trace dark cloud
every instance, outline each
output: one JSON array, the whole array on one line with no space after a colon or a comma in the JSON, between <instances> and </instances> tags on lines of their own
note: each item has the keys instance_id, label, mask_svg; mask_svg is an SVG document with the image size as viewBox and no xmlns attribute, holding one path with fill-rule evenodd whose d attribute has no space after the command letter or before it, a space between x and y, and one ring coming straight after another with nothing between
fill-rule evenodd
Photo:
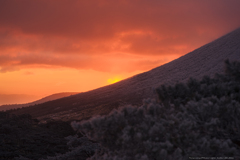
<instances>
[{"instance_id":1,"label":"dark cloud","mask_svg":"<svg viewBox=\"0 0 240 160\"><path fill-rule=\"evenodd\" d=\"M129 1L123 0L116 1L108 0L90 0L86 1L70 0L2 0L0 3L0 63L1 71L6 71L18 68L36 65L41 66L41 65L56 66L107 71L112 70L108 67L116 68L123 63L128 63L126 70L133 70L141 67L143 56L148 57L146 62L155 61L158 57L160 61L162 57L175 54L182 55L240 26L239 16L240 18L240 0L234 0L229 1L225 0L198 1L186 0L181 1L175 0L164 1L162 0L153 0L149 1L141 0L133 0ZM116 54L122 54L125 58L117 62L117 56L110 61L109 57ZM134 63L130 55L136 55L139 62ZM155 56L153 60L149 59L149 55ZM152 63L157 65L160 63ZM127 55L129 55L129 61Z\"/></svg>"},{"instance_id":2,"label":"dark cloud","mask_svg":"<svg viewBox=\"0 0 240 160\"><path fill-rule=\"evenodd\" d=\"M116 32L139 29L144 30L150 30L163 33L164 30L166 34L174 34L177 32L183 31L188 32L191 27L194 31L196 27L213 27L225 24L226 22L229 26L228 29L235 27L230 24L239 25L238 19L240 2L237 0L228 1L224 0L200 1L182 0L184 1L157 1L133 0L128 2L124 1L114 1L90 0L86 1L66 0L39 0L35 1L27 0L12 0L8 1L1 1L0 16L0 22L2 27L17 29L25 33L76 37L81 39L90 38L100 38L100 39L113 37Z\"/></svg>"},{"instance_id":3,"label":"dark cloud","mask_svg":"<svg viewBox=\"0 0 240 160\"><path fill-rule=\"evenodd\" d=\"M120 58L116 57L104 58L98 56L94 56L90 57L91 56L61 55L47 54L43 55L31 54L33 55L23 54L19 54L11 57L7 55L0 56L0 65L3 68L0 68L0 72L4 73L6 72L19 70L21 68L25 68L32 67L30 68L39 67L66 67L78 69L93 69L97 71L106 72L119 72L117 73L126 72L133 72L137 70L146 70L162 64L168 60L163 58L160 60L152 60L153 58L151 57L139 59L130 58L126 59L126 55Z\"/></svg>"}]
</instances>

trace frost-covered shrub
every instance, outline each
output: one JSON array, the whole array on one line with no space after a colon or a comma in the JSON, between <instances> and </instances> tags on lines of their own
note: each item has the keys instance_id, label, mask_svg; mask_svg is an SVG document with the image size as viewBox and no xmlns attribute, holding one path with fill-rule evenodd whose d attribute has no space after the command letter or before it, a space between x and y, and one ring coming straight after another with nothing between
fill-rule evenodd
<instances>
[{"instance_id":1,"label":"frost-covered shrub","mask_svg":"<svg viewBox=\"0 0 240 160\"><path fill-rule=\"evenodd\" d=\"M240 63L238 61L230 62L228 61L230 60L226 60L225 63L226 64L225 67L226 65L225 70L226 74L233 77L237 80L240 80Z\"/></svg>"},{"instance_id":2,"label":"frost-covered shrub","mask_svg":"<svg viewBox=\"0 0 240 160\"><path fill-rule=\"evenodd\" d=\"M224 75L216 75L215 78L205 77L200 81L191 79L185 84L179 83L174 86L168 86L162 85L157 91L160 101L159 103L153 100L145 100L142 106L138 107L128 106L121 109L112 111L109 115L95 117L86 121L72 123L73 128L84 134L90 139L99 142L101 150L99 150L88 160L130 160L134 159L139 160L169 160L188 159L195 156L202 157L235 157L240 156L240 82L239 80L240 66L238 62L230 63L226 62L227 73Z\"/></svg>"},{"instance_id":3,"label":"frost-covered shrub","mask_svg":"<svg viewBox=\"0 0 240 160\"><path fill-rule=\"evenodd\" d=\"M240 63L238 62L234 62L230 63L227 59L225 65L226 71L225 75L215 75L214 79L207 76L204 76L201 81L198 81L194 79L190 78L186 84L180 83L175 84L174 86L170 86L162 85L156 90L159 98L162 103L167 106L170 104L174 104L176 106L180 106L181 104L185 104L191 100L196 101L198 101L204 98L215 96L218 98L224 97L228 98L232 100L240 101L240 67Z\"/></svg>"},{"instance_id":4,"label":"frost-covered shrub","mask_svg":"<svg viewBox=\"0 0 240 160\"><path fill-rule=\"evenodd\" d=\"M84 137L80 137L80 139L77 135L75 136L69 136L65 138L69 141L67 144L70 150L70 151L64 154L58 154L58 155L53 157L49 157L46 159L40 159L43 160L85 160L89 157L90 157L94 154L96 150L100 150L99 147L100 146L96 143L91 142L88 138Z\"/></svg>"},{"instance_id":5,"label":"frost-covered shrub","mask_svg":"<svg viewBox=\"0 0 240 160\"><path fill-rule=\"evenodd\" d=\"M224 106L225 101L221 102L214 98L212 99L215 103L205 99L198 102L191 101L184 106L180 106L176 111L173 104L170 109L160 105L153 101L147 100L141 107L135 107L129 106L117 111L117 109L107 116L95 117L90 120L78 123L75 122L71 125L76 129L86 134L88 138L99 142L101 146L104 150L96 153L93 157L89 158L92 160L122 159L126 160L137 159L160 159L176 160L179 159L186 159L191 156L234 156L239 154L239 146L234 143L233 141L239 138L240 125L240 120L238 120L238 114L240 114L239 104L232 103L227 106ZM223 107L227 113L231 113L233 108L237 112L231 117L236 121L228 121L230 124L222 123L226 120L223 114L221 117L217 116L221 114ZM234 128L235 133L231 132ZM236 139L230 139L234 136ZM211 110L213 111L211 115Z\"/></svg>"},{"instance_id":6,"label":"frost-covered shrub","mask_svg":"<svg viewBox=\"0 0 240 160\"><path fill-rule=\"evenodd\" d=\"M14 160L32 160L30 159L25 157L19 156L21 157L15 157Z\"/></svg>"}]
</instances>

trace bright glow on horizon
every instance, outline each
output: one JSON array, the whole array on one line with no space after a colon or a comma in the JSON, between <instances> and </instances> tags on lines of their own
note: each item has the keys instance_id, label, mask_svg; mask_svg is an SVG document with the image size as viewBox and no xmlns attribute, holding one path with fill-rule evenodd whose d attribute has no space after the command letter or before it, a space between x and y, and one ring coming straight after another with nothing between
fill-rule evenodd
<instances>
[{"instance_id":1,"label":"bright glow on horizon","mask_svg":"<svg viewBox=\"0 0 240 160\"><path fill-rule=\"evenodd\" d=\"M115 78L111 78L106 81L110 84L112 84L118 82L122 80L120 77L113 77Z\"/></svg>"},{"instance_id":2,"label":"bright glow on horizon","mask_svg":"<svg viewBox=\"0 0 240 160\"><path fill-rule=\"evenodd\" d=\"M13 99L12 104L21 103L26 103L34 101L50 95L55 93L66 92L85 92L91 90L114 83L118 81L132 76L141 72L123 73L119 76L115 77L111 73L95 71L93 70L80 70L65 68L34 68L32 69L24 69L17 71L10 72L4 73L0 73L0 105L5 104L11 104L10 102L6 103L2 99L8 95L9 99L12 97L9 95L13 95ZM108 77L114 77L110 79Z\"/></svg>"}]
</instances>

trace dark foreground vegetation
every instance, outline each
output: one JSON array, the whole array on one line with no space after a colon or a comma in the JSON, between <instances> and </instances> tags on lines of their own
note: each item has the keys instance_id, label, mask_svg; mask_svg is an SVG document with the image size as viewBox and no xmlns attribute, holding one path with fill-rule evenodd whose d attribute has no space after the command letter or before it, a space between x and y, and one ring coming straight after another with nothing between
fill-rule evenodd
<instances>
[{"instance_id":1,"label":"dark foreground vegetation","mask_svg":"<svg viewBox=\"0 0 240 160\"><path fill-rule=\"evenodd\" d=\"M59 121L51 122L44 124L38 124L38 120L32 119L30 115L21 115L17 116L4 112L0 112L0 160L25 159L35 160L43 158L47 158L47 156L56 156L56 154L63 154L70 151L69 142L71 139L70 135L76 135L76 132L72 128L69 122L65 122ZM82 157L85 157L85 159L90 156L82 152Z\"/></svg>"},{"instance_id":2,"label":"dark foreground vegetation","mask_svg":"<svg viewBox=\"0 0 240 160\"><path fill-rule=\"evenodd\" d=\"M53 122L40 125L37 121L26 115L9 117L8 113L2 112L0 118L1 122L0 127L0 157L8 157L5 159L27 160L31 159L52 160L79 160L83 159L94 160L173 160L204 158L207 159L240 159L240 63L226 61L226 70L224 75L216 75L214 78L204 77L200 80L190 79L185 83L178 83L172 86L161 85L156 91L159 99L155 100L148 99L144 101L142 106L127 106L118 110L112 111L109 115L94 117L89 120L78 122L72 122L72 126L78 135L73 131L67 122Z\"/></svg>"},{"instance_id":3,"label":"dark foreground vegetation","mask_svg":"<svg viewBox=\"0 0 240 160\"><path fill-rule=\"evenodd\" d=\"M168 86L162 85L156 90L159 97L159 102L152 100L145 100L143 105L139 107L130 106L117 110L106 116L95 117L89 120L78 123L72 123L72 126L77 130L85 134L88 138L99 142L101 148L89 159L94 160L130 160L134 159L139 160L164 160L192 159L200 157L208 159L219 157L223 159L230 158L240 159L240 66L240 62L232 62L226 61L226 70L225 75L217 75L213 78L205 77L199 81L191 79L186 83L178 83L173 86Z\"/></svg>"}]
</instances>

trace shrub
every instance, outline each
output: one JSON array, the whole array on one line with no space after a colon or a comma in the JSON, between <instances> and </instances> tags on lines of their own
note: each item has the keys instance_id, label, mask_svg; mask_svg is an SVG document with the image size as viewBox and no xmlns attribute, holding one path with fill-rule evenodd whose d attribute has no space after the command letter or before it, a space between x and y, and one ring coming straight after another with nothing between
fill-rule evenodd
<instances>
[{"instance_id":1,"label":"shrub","mask_svg":"<svg viewBox=\"0 0 240 160\"><path fill-rule=\"evenodd\" d=\"M240 138L240 83L239 79L240 67L239 62L230 63L226 60L226 66L227 70L225 75L217 75L213 78L205 77L200 81L190 79L186 84L180 83L173 86L168 86L162 85L156 90L159 96L160 102L158 103L154 100L149 99L144 101L143 105L139 107L128 106L121 109L112 111L109 115L94 117L90 120L79 122L73 122L72 125L74 129L79 131L85 135L90 139L99 143L101 148L88 160L130 160L134 159L145 160L157 160L164 159L168 160L187 159L194 156L205 157L227 157L240 156L240 150L239 146Z\"/></svg>"}]
</instances>

